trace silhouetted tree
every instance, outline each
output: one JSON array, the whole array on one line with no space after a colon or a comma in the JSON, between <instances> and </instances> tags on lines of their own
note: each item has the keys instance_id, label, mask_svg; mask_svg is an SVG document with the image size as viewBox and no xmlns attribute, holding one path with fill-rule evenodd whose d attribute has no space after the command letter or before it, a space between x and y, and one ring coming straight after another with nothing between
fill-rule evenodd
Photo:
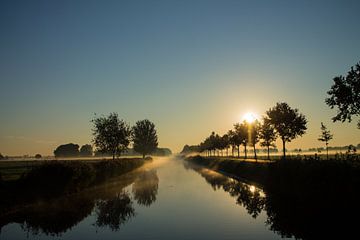
<instances>
[{"instance_id":1,"label":"silhouetted tree","mask_svg":"<svg viewBox=\"0 0 360 240\"><path fill-rule=\"evenodd\" d=\"M118 113L110 113L108 117L103 117L105 116L94 118L92 121L94 125L93 129L93 133L94 137L93 141L99 152L108 153L109 151L112 155L113 159L115 159L115 156L120 156L122 152L126 151L127 148L130 142L131 132L130 126L118 117Z\"/></svg>"},{"instance_id":2,"label":"silhouetted tree","mask_svg":"<svg viewBox=\"0 0 360 240\"><path fill-rule=\"evenodd\" d=\"M209 152L210 150L210 156L212 151L213 151L213 155L215 156L216 144L216 136L215 132L212 132L210 136L206 139L208 148Z\"/></svg>"},{"instance_id":3,"label":"silhouetted tree","mask_svg":"<svg viewBox=\"0 0 360 240\"><path fill-rule=\"evenodd\" d=\"M245 159L247 159L247 147L249 139L249 127L247 122L245 121L241 122L243 123L238 123L234 125L235 132L237 136L237 141L244 146ZM239 149L239 146L238 147Z\"/></svg>"},{"instance_id":4,"label":"silhouetted tree","mask_svg":"<svg viewBox=\"0 0 360 240\"><path fill-rule=\"evenodd\" d=\"M4 157L0 152L0 160L4 159Z\"/></svg>"},{"instance_id":5,"label":"silhouetted tree","mask_svg":"<svg viewBox=\"0 0 360 240\"><path fill-rule=\"evenodd\" d=\"M281 139L283 144L283 158L285 159L286 155L285 142L289 142L299 136L302 136L306 132L307 126L306 128L307 121L304 115L298 112L298 109L293 109L286 103L277 103L275 107L269 109L266 113L270 123L274 128Z\"/></svg>"},{"instance_id":6,"label":"silhouetted tree","mask_svg":"<svg viewBox=\"0 0 360 240\"><path fill-rule=\"evenodd\" d=\"M325 142L326 146L327 156L327 161L328 159L328 143L332 138L333 140L333 136L324 124L321 121L321 134L318 139L320 141Z\"/></svg>"},{"instance_id":7,"label":"silhouetted tree","mask_svg":"<svg viewBox=\"0 0 360 240\"><path fill-rule=\"evenodd\" d=\"M331 119L334 121L341 121L343 122L347 120L351 122L353 116L360 116L360 62L353 67L351 69L345 77L340 75L340 76L333 78L334 83L329 91L327 93L331 96L325 99L326 104L332 109L335 107L339 108L336 116ZM360 119L357 125L360 130Z\"/></svg>"},{"instance_id":8,"label":"silhouetted tree","mask_svg":"<svg viewBox=\"0 0 360 240\"><path fill-rule=\"evenodd\" d=\"M260 123L258 120L253 121L255 122L249 123L248 124L248 135L249 133L248 139L250 143L250 144L253 148L254 152L254 157L257 161L256 147L256 143L260 142L259 141Z\"/></svg>"},{"instance_id":9,"label":"silhouetted tree","mask_svg":"<svg viewBox=\"0 0 360 240\"><path fill-rule=\"evenodd\" d=\"M186 154L196 152L202 152L202 150L200 146L201 145L191 145L191 146L186 144L183 148L181 152L179 153L184 154Z\"/></svg>"},{"instance_id":10,"label":"silhouetted tree","mask_svg":"<svg viewBox=\"0 0 360 240\"><path fill-rule=\"evenodd\" d=\"M228 136L230 146L231 144L232 150L232 156L234 156L234 152L237 145L236 137L237 138L235 131L231 130L229 130L227 134ZM238 158L239 156L239 151L238 153Z\"/></svg>"},{"instance_id":11,"label":"silhouetted tree","mask_svg":"<svg viewBox=\"0 0 360 240\"><path fill-rule=\"evenodd\" d=\"M232 144L236 146L237 148L237 157L240 158L240 146L243 142L243 137L241 133L241 127L240 123L236 123L235 125L234 123L234 129L232 133L231 131L231 140Z\"/></svg>"},{"instance_id":12,"label":"silhouetted tree","mask_svg":"<svg viewBox=\"0 0 360 240\"><path fill-rule=\"evenodd\" d=\"M150 122L150 121L146 119L141 121L136 122L136 124L132 129L132 134L134 145L134 150L137 152L142 154L143 158L145 158L145 155L148 154L152 153L157 148L158 144L158 140L156 131L154 123Z\"/></svg>"},{"instance_id":13,"label":"silhouetted tree","mask_svg":"<svg viewBox=\"0 0 360 240\"><path fill-rule=\"evenodd\" d=\"M276 134L274 127L270 124L270 122L268 118L264 117L263 120L263 122L260 127L259 134L259 138L263 140L260 143L261 146L266 147L267 147L267 158L270 159L269 152L270 154L270 146L275 146L274 143L275 142L277 137Z\"/></svg>"},{"instance_id":14,"label":"silhouetted tree","mask_svg":"<svg viewBox=\"0 0 360 240\"><path fill-rule=\"evenodd\" d=\"M230 144L230 140L228 134L224 134L222 137L222 145L223 149L226 149L226 154L228 157L228 151Z\"/></svg>"},{"instance_id":15,"label":"silhouetted tree","mask_svg":"<svg viewBox=\"0 0 360 240\"><path fill-rule=\"evenodd\" d=\"M41 154L37 154L36 153L35 158L38 159L42 158Z\"/></svg>"},{"instance_id":16,"label":"silhouetted tree","mask_svg":"<svg viewBox=\"0 0 360 240\"><path fill-rule=\"evenodd\" d=\"M87 157L89 157L93 155L93 150L91 145L90 144L87 144L83 145L80 149L80 156Z\"/></svg>"},{"instance_id":17,"label":"silhouetted tree","mask_svg":"<svg viewBox=\"0 0 360 240\"><path fill-rule=\"evenodd\" d=\"M216 134L215 133L214 144L215 150L217 150L217 154L219 157L219 150L220 152L223 148L222 139L220 135Z\"/></svg>"},{"instance_id":18,"label":"silhouetted tree","mask_svg":"<svg viewBox=\"0 0 360 240\"><path fill-rule=\"evenodd\" d=\"M55 157L74 157L79 155L79 145L71 143L67 144L66 144L58 146L54 152Z\"/></svg>"}]
</instances>

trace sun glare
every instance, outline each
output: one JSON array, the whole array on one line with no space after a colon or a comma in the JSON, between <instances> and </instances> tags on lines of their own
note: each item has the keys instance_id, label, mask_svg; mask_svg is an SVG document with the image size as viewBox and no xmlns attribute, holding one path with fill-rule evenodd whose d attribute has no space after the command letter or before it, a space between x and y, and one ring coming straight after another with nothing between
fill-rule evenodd
<instances>
[{"instance_id":1,"label":"sun glare","mask_svg":"<svg viewBox=\"0 0 360 240\"><path fill-rule=\"evenodd\" d=\"M256 119L255 114L251 112L246 113L243 117L243 119L249 123L251 123L255 121Z\"/></svg>"}]
</instances>

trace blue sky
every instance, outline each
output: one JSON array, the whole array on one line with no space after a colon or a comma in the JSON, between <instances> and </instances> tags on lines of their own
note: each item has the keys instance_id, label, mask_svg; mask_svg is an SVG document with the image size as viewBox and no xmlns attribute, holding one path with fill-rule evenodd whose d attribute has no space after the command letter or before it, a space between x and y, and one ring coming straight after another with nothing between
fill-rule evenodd
<instances>
[{"instance_id":1,"label":"blue sky","mask_svg":"<svg viewBox=\"0 0 360 240\"><path fill-rule=\"evenodd\" d=\"M91 141L91 119L94 113L103 114L118 112L121 117L132 124L141 119L148 118L156 124L159 134L160 145L179 151L185 143L196 144L214 130L222 134L238 121L245 112L252 111L260 115L279 101L285 101L305 114L309 121L308 134L288 145L294 148L306 148L320 144L317 140L321 120L335 133L333 145L343 145L360 142L355 123L348 124L332 123L330 118L337 112L328 108L324 103L326 92L332 84L333 77L347 72L351 66L360 61L359 1L192 1L0 1L0 152L8 155L41 153L50 154L57 145L69 142L84 144Z\"/></svg>"}]
</instances>

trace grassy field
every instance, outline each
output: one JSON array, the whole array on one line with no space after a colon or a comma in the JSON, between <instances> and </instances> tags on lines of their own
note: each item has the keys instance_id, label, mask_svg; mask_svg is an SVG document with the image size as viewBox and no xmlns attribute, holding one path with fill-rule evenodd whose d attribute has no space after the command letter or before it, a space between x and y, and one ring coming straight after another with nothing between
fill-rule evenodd
<instances>
[{"instance_id":1,"label":"grassy field","mask_svg":"<svg viewBox=\"0 0 360 240\"><path fill-rule=\"evenodd\" d=\"M319 160L325 160L327 159L326 152L320 152L322 153L314 152L287 152L286 154L286 158L289 159L306 159L313 158ZM358 158L360 157L360 153L352 154L348 154L345 152L329 151L329 159L345 160L350 156L355 157L353 158ZM226 154L217 154L214 156L210 156L212 157L222 159L241 160L245 160L243 151L242 153L241 151L240 158L237 157L237 153L235 152L234 156L230 155L230 153L227 157ZM271 153L270 156L270 160L272 161L281 160L283 156L281 151L280 153ZM267 160L267 154L263 153L258 153L257 155L257 159L260 160ZM247 160L251 161L255 160L253 152L248 152L247 156ZM206 156L203 152L202 154L195 153L189 155L200 155L204 157L206 157Z\"/></svg>"},{"instance_id":2,"label":"grassy field","mask_svg":"<svg viewBox=\"0 0 360 240\"><path fill-rule=\"evenodd\" d=\"M40 159L34 160L33 158L25 159L27 158L22 158L5 160L1 160L0 163L0 173L3 181L11 181L19 179L22 175L23 174L28 172L35 167L40 165L44 163L44 162L51 161L59 160L64 161L76 161L93 162L97 162L106 159L110 160L112 158L96 158L92 157L94 158L68 158L56 159L52 158ZM127 156L123 158L131 158Z\"/></svg>"}]
</instances>

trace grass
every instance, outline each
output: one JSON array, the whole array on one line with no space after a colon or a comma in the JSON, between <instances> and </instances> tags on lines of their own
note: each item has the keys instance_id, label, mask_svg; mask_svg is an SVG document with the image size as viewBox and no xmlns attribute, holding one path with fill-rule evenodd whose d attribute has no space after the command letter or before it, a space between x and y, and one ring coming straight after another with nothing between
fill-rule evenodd
<instances>
[{"instance_id":1,"label":"grass","mask_svg":"<svg viewBox=\"0 0 360 240\"><path fill-rule=\"evenodd\" d=\"M19 179L22 175L30 171L32 168L41 164L45 161L0 161L0 172L3 181L11 181Z\"/></svg>"},{"instance_id":2,"label":"grass","mask_svg":"<svg viewBox=\"0 0 360 240\"><path fill-rule=\"evenodd\" d=\"M80 161L61 161L57 160L43 161L36 162L35 164L30 164L22 162L13 162L3 163L1 168L7 178L0 181L0 209L4 209L15 204L32 202L38 199L49 199L60 196L78 192L85 188L94 186L105 181L110 178L122 175L138 168L152 159L150 158L143 159L141 158L125 158L114 160Z\"/></svg>"},{"instance_id":3,"label":"grass","mask_svg":"<svg viewBox=\"0 0 360 240\"><path fill-rule=\"evenodd\" d=\"M99 162L105 160L104 158L66 158L68 159L63 159L59 160L55 159L42 159L38 160L28 159L6 160L1 160L0 163L0 177L1 175L3 181L15 181L21 178L21 176L27 173L33 169L45 163L56 161L77 162L94 163ZM125 157L118 160L125 159L136 159L133 157L129 157ZM106 160L112 160L110 158Z\"/></svg>"}]
</instances>

